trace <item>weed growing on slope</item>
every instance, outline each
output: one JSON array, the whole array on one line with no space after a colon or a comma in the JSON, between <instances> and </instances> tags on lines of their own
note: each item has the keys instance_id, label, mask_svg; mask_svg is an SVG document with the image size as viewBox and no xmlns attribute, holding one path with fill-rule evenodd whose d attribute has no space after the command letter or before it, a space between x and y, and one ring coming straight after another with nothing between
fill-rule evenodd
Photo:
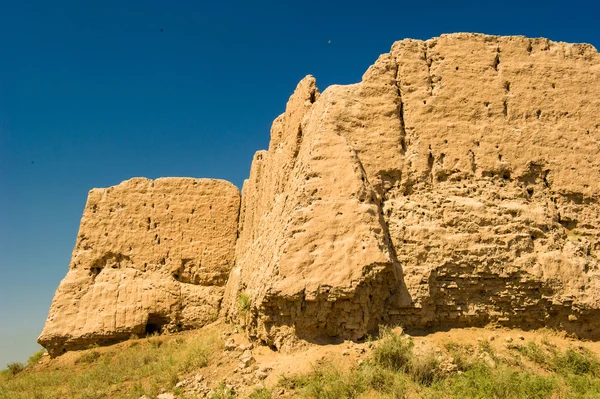
<instances>
[{"instance_id":1,"label":"weed growing on slope","mask_svg":"<svg viewBox=\"0 0 600 399\"><path fill-rule=\"evenodd\" d=\"M213 390L210 396L211 399L234 399L236 398L236 394L233 390L222 383L217 388Z\"/></svg>"},{"instance_id":2,"label":"weed growing on slope","mask_svg":"<svg viewBox=\"0 0 600 399\"><path fill-rule=\"evenodd\" d=\"M245 313L249 311L251 306L249 295L245 293L241 293L238 297L238 307L240 312Z\"/></svg>"},{"instance_id":3,"label":"weed growing on slope","mask_svg":"<svg viewBox=\"0 0 600 399\"><path fill-rule=\"evenodd\" d=\"M381 340L374 350L372 355L374 364L389 370L404 373L411 377L415 382L425 385L430 385L439 378L440 374L439 365L439 361L434 353L430 351L418 353L414 353L414 344L411 337L403 334L396 334L387 328L381 328Z\"/></svg>"},{"instance_id":4,"label":"weed growing on slope","mask_svg":"<svg viewBox=\"0 0 600 399\"><path fill-rule=\"evenodd\" d=\"M600 377L600 363L596 357L588 350L582 347L578 349L570 348L564 353L554 351L552 358L552 367L553 371L563 374L586 375L593 377Z\"/></svg>"},{"instance_id":5,"label":"weed growing on slope","mask_svg":"<svg viewBox=\"0 0 600 399\"><path fill-rule=\"evenodd\" d=\"M477 363L475 356L475 349L473 345L467 344L463 345L452 342L448 342L450 343L445 344L445 348L452 357L454 363L459 371L467 371L473 368Z\"/></svg>"},{"instance_id":6,"label":"weed growing on slope","mask_svg":"<svg viewBox=\"0 0 600 399\"><path fill-rule=\"evenodd\" d=\"M493 368L483 363L479 363L469 370L461 374L457 374L436 384L429 393L429 397L436 398L478 398L519 399L523 398L536 399L549 398L558 386L555 378L551 376L543 376L503 365Z\"/></svg>"},{"instance_id":7,"label":"weed growing on slope","mask_svg":"<svg viewBox=\"0 0 600 399\"><path fill-rule=\"evenodd\" d=\"M46 350L42 348L43 349L41 349L33 354L33 355L29 357L27 362L27 366L32 366L38 363L44 355L46 352Z\"/></svg>"},{"instance_id":8,"label":"weed growing on slope","mask_svg":"<svg viewBox=\"0 0 600 399\"><path fill-rule=\"evenodd\" d=\"M19 362L12 362L7 365L7 370L9 374L13 376L19 373L24 370L25 366L25 365Z\"/></svg>"},{"instance_id":9,"label":"weed growing on slope","mask_svg":"<svg viewBox=\"0 0 600 399\"><path fill-rule=\"evenodd\" d=\"M271 390L264 388L260 388L251 393L249 397L251 399L272 399L273 397L273 393Z\"/></svg>"}]
</instances>

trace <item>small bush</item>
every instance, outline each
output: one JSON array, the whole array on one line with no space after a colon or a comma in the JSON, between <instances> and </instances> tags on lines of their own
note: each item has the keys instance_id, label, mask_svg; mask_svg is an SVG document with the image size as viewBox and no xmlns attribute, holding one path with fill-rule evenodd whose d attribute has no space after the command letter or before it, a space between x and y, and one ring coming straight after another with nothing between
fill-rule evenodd
<instances>
[{"instance_id":1,"label":"small bush","mask_svg":"<svg viewBox=\"0 0 600 399\"><path fill-rule=\"evenodd\" d=\"M440 378L439 362L434 354L430 352L431 353L426 353L420 356L413 355L409 364L408 373L414 381L420 384L428 386Z\"/></svg>"},{"instance_id":2,"label":"small bush","mask_svg":"<svg viewBox=\"0 0 600 399\"><path fill-rule=\"evenodd\" d=\"M7 370L9 373L9 374L14 376L24 370L25 366L25 365L19 362L12 362L7 365Z\"/></svg>"},{"instance_id":3,"label":"small bush","mask_svg":"<svg viewBox=\"0 0 600 399\"><path fill-rule=\"evenodd\" d=\"M596 377L600 377L600 364L598 360L589 350L582 348L578 351L570 347L564 354L555 351L553 362L553 370L559 373L571 373L577 375L588 375Z\"/></svg>"},{"instance_id":4,"label":"small bush","mask_svg":"<svg viewBox=\"0 0 600 399\"><path fill-rule=\"evenodd\" d=\"M236 397L235 392L230 388L225 385L226 384L221 383L218 388L214 389L208 396L208 398L213 399L235 399Z\"/></svg>"},{"instance_id":5,"label":"small bush","mask_svg":"<svg viewBox=\"0 0 600 399\"><path fill-rule=\"evenodd\" d=\"M404 374L400 373L369 363L363 363L358 370L360 376L359 378L372 390L385 394L390 397L396 399L405 398L408 382Z\"/></svg>"},{"instance_id":6,"label":"small bush","mask_svg":"<svg viewBox=\"0 0 600 399\"><path fill-rule=\"evenodd\" d=\"M518 370L502 365L494 369L489 368L485 363L479 363L470 370L453 378L444 380L433 386L436 392L440 393L442 398L496 398L517 399L524 398L537 399L550 398L557 386L555 379L551 377L537 375L523 370Z\"/></svg>"},{"instance_id":7,"label":"small bush","mask_svg":"<svg viewBox=\"0 0 600 399\"><path fill-rule=\"evenodd\" d=\"M328 366L316 369L310 375L293 380L291 386L299 388L299 392L302 397L326 399L348 399L357 398L360 394L366 390L366 386L358 373L354 372L344 374L331 365Z\"/></svg>"},{"instance_id":8,"label":"small bush","mask_svg":"<svg viewBox=\"0 0 600 399\"><path fill-rule=\"evenodd\" d=\"M596 378L590 378L589 376L569 374L563 377L567 387L568 387L568 393L565 397L586 399L599 398L600 396L600 380Z\"/></svg>"},{"instance_id":9,"label":"small bush","mask_svg":"<svg viewBox=\"0 0 600 399\"><path fill-rule=\"evenodd\" d=\"M163 344L164 339L156 332L154 332L146 336L146 339L148 343L149 343L151 348L156 349L160 348Z\"/></svg>"},{"instance_id":10,"label":"small bush","mask_svg":"<svg viewBox=\"0 0 600 399\"><path fill-rule=\"evenodd\" d=\"M411 337L393 333L389 328L382 328L382 338L380 343L373 352L373 360L375 364L393 371L402 372L410 376L415 382L425 385L430 385L440 377L439 363L436 356L431 352L426 352L415 354L413 351L414 344Z\"/></svg>"},{"instance_id":11,"label":"small bush","mask_svg":"<svg viewBox=\"0 0 600 399\"><path fill-rule=\"evenodd\" d=\"M184 364L184 370L189 371L199 368L207 367L208 363L208 356L209 352L205 345L198 345L191 348L189 357L186 360Z\"/></svg>"},{"instance_id":12,"label":"small bush","mask_svg":"<svg viewBox=\"0 0 600 399\"><path fill-rule=\"evenodd\" d=\"M527 345L523 346L518 346L514 349L516 349L527 358L532 361L541 366L547 367L549 360L549 355L542 347L535 343L536 342L530 341Z\"/></svg>"},{"instance_id":13,"label":"small bush","mask_svg":"<svg viewBox=\"0 0 600 399\"><path fill-rule=\"evenodd\" d=\"M149 340L153 338L160 337L160 332L158 331L154 331L150 332L147 332L144 337L144 338L149 339ZM162 340L161 342L159 338L157 341L159 346L162 344Z\"/></svg>"},{"instance_id":14,"label":"small bush","mask_svg":"<svg viewBox=\"0 0 600 399\"><path fill-rule=\"evenodd\" d=\"M548 336L549 332L546 330L544 330L543 333L541 340L541 343L545 346L549 348L556 348L556 345L550 341Z\"/></svg>"},{"instance_id":15,"label":"small bush","mask_svg":"<svg viewBox=\"0 0 600 399\"><path fill-rule=\"evenodd\" d=\"M46 351L43 348L33 354L28 360L27 365L30 366L37 364L43 356Z\"/></svg>"},{"instance_id":16,"label":"small bush","mask_svg":"<svg viewBox=\"0 0 600 399\"><path fill-rule=\"evenodd\" d=\"M366 361L358 367L346 372L341 372L332 364L315 369L312 373L291 378L283 378L279 384L289 390L296 390L300 397L327 399L350 399L368 396L368 392L376 392L384 395L382 397L398 399L405 397L409 379L404 374Z\"/></svg>"},{"instance_id":17,"label":"small bush","mask_svg":"<svg viewBox=\"0 0 600 399\"><path fill-rule=\"evenodd\" d=\"M410 337L393 333L389 328L383 327L381 333L381 340L379 344L374 350L372 355L374 363L383 367L386 368L397 371L405 371L412 359L412 351L414 344Z\"/></svg>"},{"instance_id":18,"label":"small bush","mask_svg":"<svg viewBox=\"0 0 600 399\"><path fill-rule=\"evenodd\" d=\"M493 359L495 359L495 354L492 346L490 342L491 341L483 340L479 342L479 349L481 352L486 353Z\"/></svg>"},{"instance_id":19,"label":"small bush","mask_svg":"<svg viewBox=\"0 0 600 399\"><path fill-rule=\"evenodd\" d=\"M249 311L251 306L249 296L245 293L241 293L238 297L238 307L240 312L244 312L244 313Z\"/></svg>"},{"instance_id":20,"label":"small bush","mask_svg":"<svg viewBox=\"0 0 600 399\"><path fill-rule=\"evenodd\" d=\"M453 358L453 361L459 371L466 371L471 369L475 366L476 362L474 358L474 348L471 344L463 345L452 342L450 342L445 345L446 349Z\"/></svg>"}]
</instances>

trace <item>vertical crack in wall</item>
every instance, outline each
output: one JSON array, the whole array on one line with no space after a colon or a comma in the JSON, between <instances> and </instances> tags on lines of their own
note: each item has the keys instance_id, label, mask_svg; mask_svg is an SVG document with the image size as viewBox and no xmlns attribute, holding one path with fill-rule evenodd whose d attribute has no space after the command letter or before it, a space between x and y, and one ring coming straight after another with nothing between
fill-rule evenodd
<instances>
[{"instance_id":1,"label":"vertical crack in wall","mask_svg":"<svg viewBox=\"0 0 600 399\"><path fill-rule=\"evenodd\" d=\"M286 192L288 187L289 181L289 176L293 169L294 169L303 139L302 120L305 115L311 112L313 106L317 98L318 89L315 84L310 90L308 99L311 105L310 107L306 109L296 128L297 129L293 145L291 158L287 167L284 169L282 179L283 185L282 192Z\"/></svg>"},{"instance_id":2,"label":"vertical crack in wall","mask_svg":"<svg viewBox=\"0 0 600 399\"><path fill-rule=\"evenodd\" d=\"M498 46L496 50L495 58L494 59L492 63L492 66L495 71L498 72L500 63L500 47Z\"/></svg>"},{"instance_id":3,"label":"vertical crack in wall","mask_svg":"<svg viewBox=\"0 0 600 399\"><path fill-rule=\"evenodd\" d=\"M423 55L427 68L428 79L429 89L429 95L432 96L435 88L435 85L432 76L431 72L431 68L433 61L429 56L428 51L428 46L426 41L424 47L425 47Z\"/></svg>"},{"instance_id":4,"label":"vertical crack in wall","mask_svg":"<svg viewBox=\"0 0 600 399\"><path fill-rule=\"evenodd\" d=\"M503 109L503 114L506 119L508 119L509 114L508 103L509 95L511 88L511 84L509 81L505 81L503 85L505 93L504 92Z\"/></svg>"},{"instance_id":5,"label":"vertical crack in wall","mask_svg":"<svg viewBox=\"0 0 600 399\"><path fill-rule=\"evenodd\" d=\"M404 114L404 104L402 96L401 83L401 79L399 75L399 70L400 70L398 62L395 58L394 60L395 64L395 80L394 80L397 92L398 100L399 98L398 114L400 126L400 136L401 152L403 156L407 150L406 137L406 130Z\"/></svg>"}]
</instances>

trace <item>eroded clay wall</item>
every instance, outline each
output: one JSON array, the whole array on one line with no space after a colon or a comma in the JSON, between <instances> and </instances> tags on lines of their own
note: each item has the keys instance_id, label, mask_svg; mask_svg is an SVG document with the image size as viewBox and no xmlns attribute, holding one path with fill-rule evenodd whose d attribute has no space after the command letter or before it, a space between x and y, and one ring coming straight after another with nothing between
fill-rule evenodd
<instances>
[{"instance_id":1,"label":"eroded clay wall","mask_svg":"<svg viewBox=\"0 0 600 399\"><path fill-rule=\"evenodd\" d=\"M142 335L149 332L173 331L200 327L216 319L227 278L235 260L235 246L240 198L238 189L229 182L214 179L164 178L153 180L136 178L107 189L95 189L90 191L82 219L68 274L58 287L43 331L38 341L54 355L72 349L85 348L94 343L106 344L126 339L133 334Z\"/></svg>"},{"instance_id":2,"label":"eroded clay wall","mask_svg":"<svg viewBox=\"0 0 600 399\"><path fill-rule=\"evenodd\" d=\"M554 326L586 336L598 336L598 262L600 223L600 56L592 46L552 42L548 40L455 33L426 41L408 40L399 41L366 72L360 84L330 87L318 96L312 76L300 82L284 114L274 122L269 150L256 153L250 178L244 186L236 264L226 292L227 316L243 323L254 336L281 347L288 336L357 338L381 322L399 323L408 328L423 329L493 323L526 327ZM250 299L250 309L241 311L235 300L241 296Z\"/></svg>"}]
</instances>

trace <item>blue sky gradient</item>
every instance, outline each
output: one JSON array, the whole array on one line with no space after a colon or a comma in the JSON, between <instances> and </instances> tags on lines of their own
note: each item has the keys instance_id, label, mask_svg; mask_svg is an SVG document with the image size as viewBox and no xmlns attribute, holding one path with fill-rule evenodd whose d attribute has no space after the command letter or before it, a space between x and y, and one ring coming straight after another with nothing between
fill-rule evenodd
<instances>
[{"instance_id":1,"label":"blue sky gradient","mask_svg":"<svg viewBox=\"0 0 600 399\"><path fill-rule=\"evenodd\" d=\"M298 80L313 73L322 92L328 85L358 82L366 69L397 40L408 38L424 39L452 32L478 32L492 34L515 34L571 42L586 42L600 47L599 6L593 1L560 3L550 1L454 2L346 1L317 2L255 1L192 2L178 1L0 1L0 368L10 361L23 361L39 348L35 342L43 326L56 287L66 273L87 193L92 187L108 187L135 176L154 178L165 176L215 177L228 180L240 187L248 174L253 152L267 147L271 122L283 109Z\"/></svg>"}]
</instances>

